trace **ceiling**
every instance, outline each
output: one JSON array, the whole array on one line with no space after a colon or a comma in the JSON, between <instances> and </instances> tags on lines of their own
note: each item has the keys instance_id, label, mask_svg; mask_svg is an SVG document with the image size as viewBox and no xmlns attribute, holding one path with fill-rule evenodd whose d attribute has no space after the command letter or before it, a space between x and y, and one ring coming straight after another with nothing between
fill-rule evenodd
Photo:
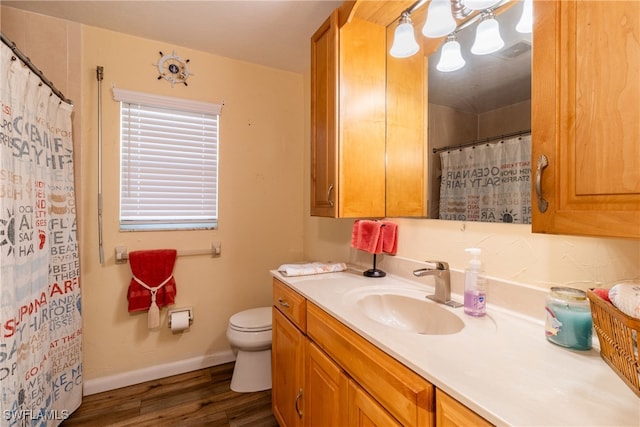
<instances>
[{"instance_id":1,"label":"ceiling","mask_svg":"<svg viewBox=\"0 0 640 427\"><path fill-rule=\"evenodd\" d=\"M14 1L1 0L3 5L90 25L214 54L298 73L302 73L310 67L310 38L319 26L342 1L316 0L267 0L195 1L183 0L161 1L34 1L30 0Z\"/></svg>"},{"instance_id":2,"label":"ceiling","mask_svg":"<svg viewBox=\"0 0 640 427\"><path fill-rule=\"evenodd\" d=\"M183 0L161 1L146 0L128 1L64 1L2 0L3 5L103 28L266 66L303 74L310 66L310 37L320 25L342 1L316 0L227 0L199 1ZM467 28L458 34L467 64L463 69L449 73L442 73L434 69L440 52L430 56L429 86L430 102L477 114L486 111L530 99L531 37L521 35L512 30L521 10L521 5L515 5L498 17L506 44L501 52L480 57L468 53L475 33L475 25ZM510 59L505 56L513 45L528 47L524 54ZM417 38L423 37L416 25Z\"/></svg>"}]
</instances>

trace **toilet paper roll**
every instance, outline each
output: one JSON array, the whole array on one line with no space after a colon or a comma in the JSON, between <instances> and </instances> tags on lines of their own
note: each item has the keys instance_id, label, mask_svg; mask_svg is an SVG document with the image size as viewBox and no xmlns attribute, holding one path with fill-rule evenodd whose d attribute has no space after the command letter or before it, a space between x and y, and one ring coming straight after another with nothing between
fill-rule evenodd
<instances>
[{"instance_id":1,"label":"toilet paper roll","mask_svg":"<svg viewBox=\"0 0 640 427\"><path fill-rule=\"evenodd\" d=\"M178 312L172 312L170 317L171 327L172 332L178 332L183 331L189 328L189 311L182 311Z\"/></svg>"}]
</instances>

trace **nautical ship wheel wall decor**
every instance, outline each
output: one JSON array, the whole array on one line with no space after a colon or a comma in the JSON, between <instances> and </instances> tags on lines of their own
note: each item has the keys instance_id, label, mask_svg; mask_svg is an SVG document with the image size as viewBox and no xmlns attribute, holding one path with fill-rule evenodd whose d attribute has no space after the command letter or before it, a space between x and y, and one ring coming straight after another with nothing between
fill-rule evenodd
<instances>
[{"instance_id":1,"label":"nautical ship wheel wall decor","mask_svg":"<svg viewBox=\"0 0 640 427\"><path fill-rule=\"evenodd\" d=\"M157 64L152 64L157 67L159 73L158 80L164 79L170 82L173 88L174 83L181 83L188 87L188 85L186 81L189 76L194 74L189 72L188 63L191 61L188 59L184 60L173 51L172 54L164 54L160 50L160 58Z\"/></svg>"}]
</instances>

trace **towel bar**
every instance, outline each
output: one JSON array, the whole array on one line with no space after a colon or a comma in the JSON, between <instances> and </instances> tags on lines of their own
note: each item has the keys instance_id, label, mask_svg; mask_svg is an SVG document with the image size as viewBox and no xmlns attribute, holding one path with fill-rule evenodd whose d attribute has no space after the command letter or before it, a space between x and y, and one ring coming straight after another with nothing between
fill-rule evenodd
<instances>
[{"instance_id":1,"label":"towel bar","mask_svg":"<svg viewBox=\"0 0 640 427\"><path fill-rule=\"evenodd\" d=\"M205 249L177 250L177 256L187 256L206 255L210 255L213 257L217 257L221 256L221 241L213 241L210 249ZM115 264L122 264L127 263L128 259L128 251L126 246L115 246Z\"/></svg>"}]
</instances>

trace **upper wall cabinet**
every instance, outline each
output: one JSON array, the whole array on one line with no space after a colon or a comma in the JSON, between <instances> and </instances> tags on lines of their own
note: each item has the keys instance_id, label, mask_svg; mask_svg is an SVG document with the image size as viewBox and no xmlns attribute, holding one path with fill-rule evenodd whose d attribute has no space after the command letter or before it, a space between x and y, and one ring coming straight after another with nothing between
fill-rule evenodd
<instances>
[{"instance_id":1,"label":"upper wall cabinet","mask_svg":"<svg viewBox=\"0 0 640 427\"><path fill-rule=\"evenodd\" d=\"M345 13L343 9L337 9L323 24L312 37L311 46L311 215L334 217L383 217L385 213L385 28L356 18L340 26L340 13Z\"/></svg>"},{"instance_id":2,"label":"upper wall cabinet","mask_svg":"<svg viewBox=\"0 0 640 427\"><path fill-rule=\"evenodd\" d=\"M535 17L532 90L533 166L538 168L534 188L532 228L534 232L580 235L640 238L640 2L632 1L607 2L601 1L536 1Z\"/></svg>"},{"instance_id":3,"label":"upper wall cabinet","mask_svg":"<svg viewBox=\"0 0 640 427\"><path fill-rule=\"evenodd\" d=\"M404 115L405 110L394 109L390 141L387 140L387 78L386 25L382 23L390 15L393 20L397 12L385 13L385 2L366 2L346 2L331 15L314 34L311 43L311 215L333 217L425 216L425 208L423 136L414 139L415 129L404 125L409 118ZM409 92L406 78L407 84L392 90ZM406 106L395 97L395 105Z\"/></svg>"},{"instance_id":4,"label":"upper wall cabinet","mask_svg":"<svg viewBox=\"0 0 640 427\"><path fill-rule=\"evenodd\" d=\"M390 217L425 217L427 213L426 149L428 145L425 134L427 115L427 71L425 55L419 54L406 58L395 58L387 53L386 88L387 103L386 109L386 215ZM387 26L387 40L393 40L393 34L396 27L395 23Z\"/></svg>"}]
</instances>

